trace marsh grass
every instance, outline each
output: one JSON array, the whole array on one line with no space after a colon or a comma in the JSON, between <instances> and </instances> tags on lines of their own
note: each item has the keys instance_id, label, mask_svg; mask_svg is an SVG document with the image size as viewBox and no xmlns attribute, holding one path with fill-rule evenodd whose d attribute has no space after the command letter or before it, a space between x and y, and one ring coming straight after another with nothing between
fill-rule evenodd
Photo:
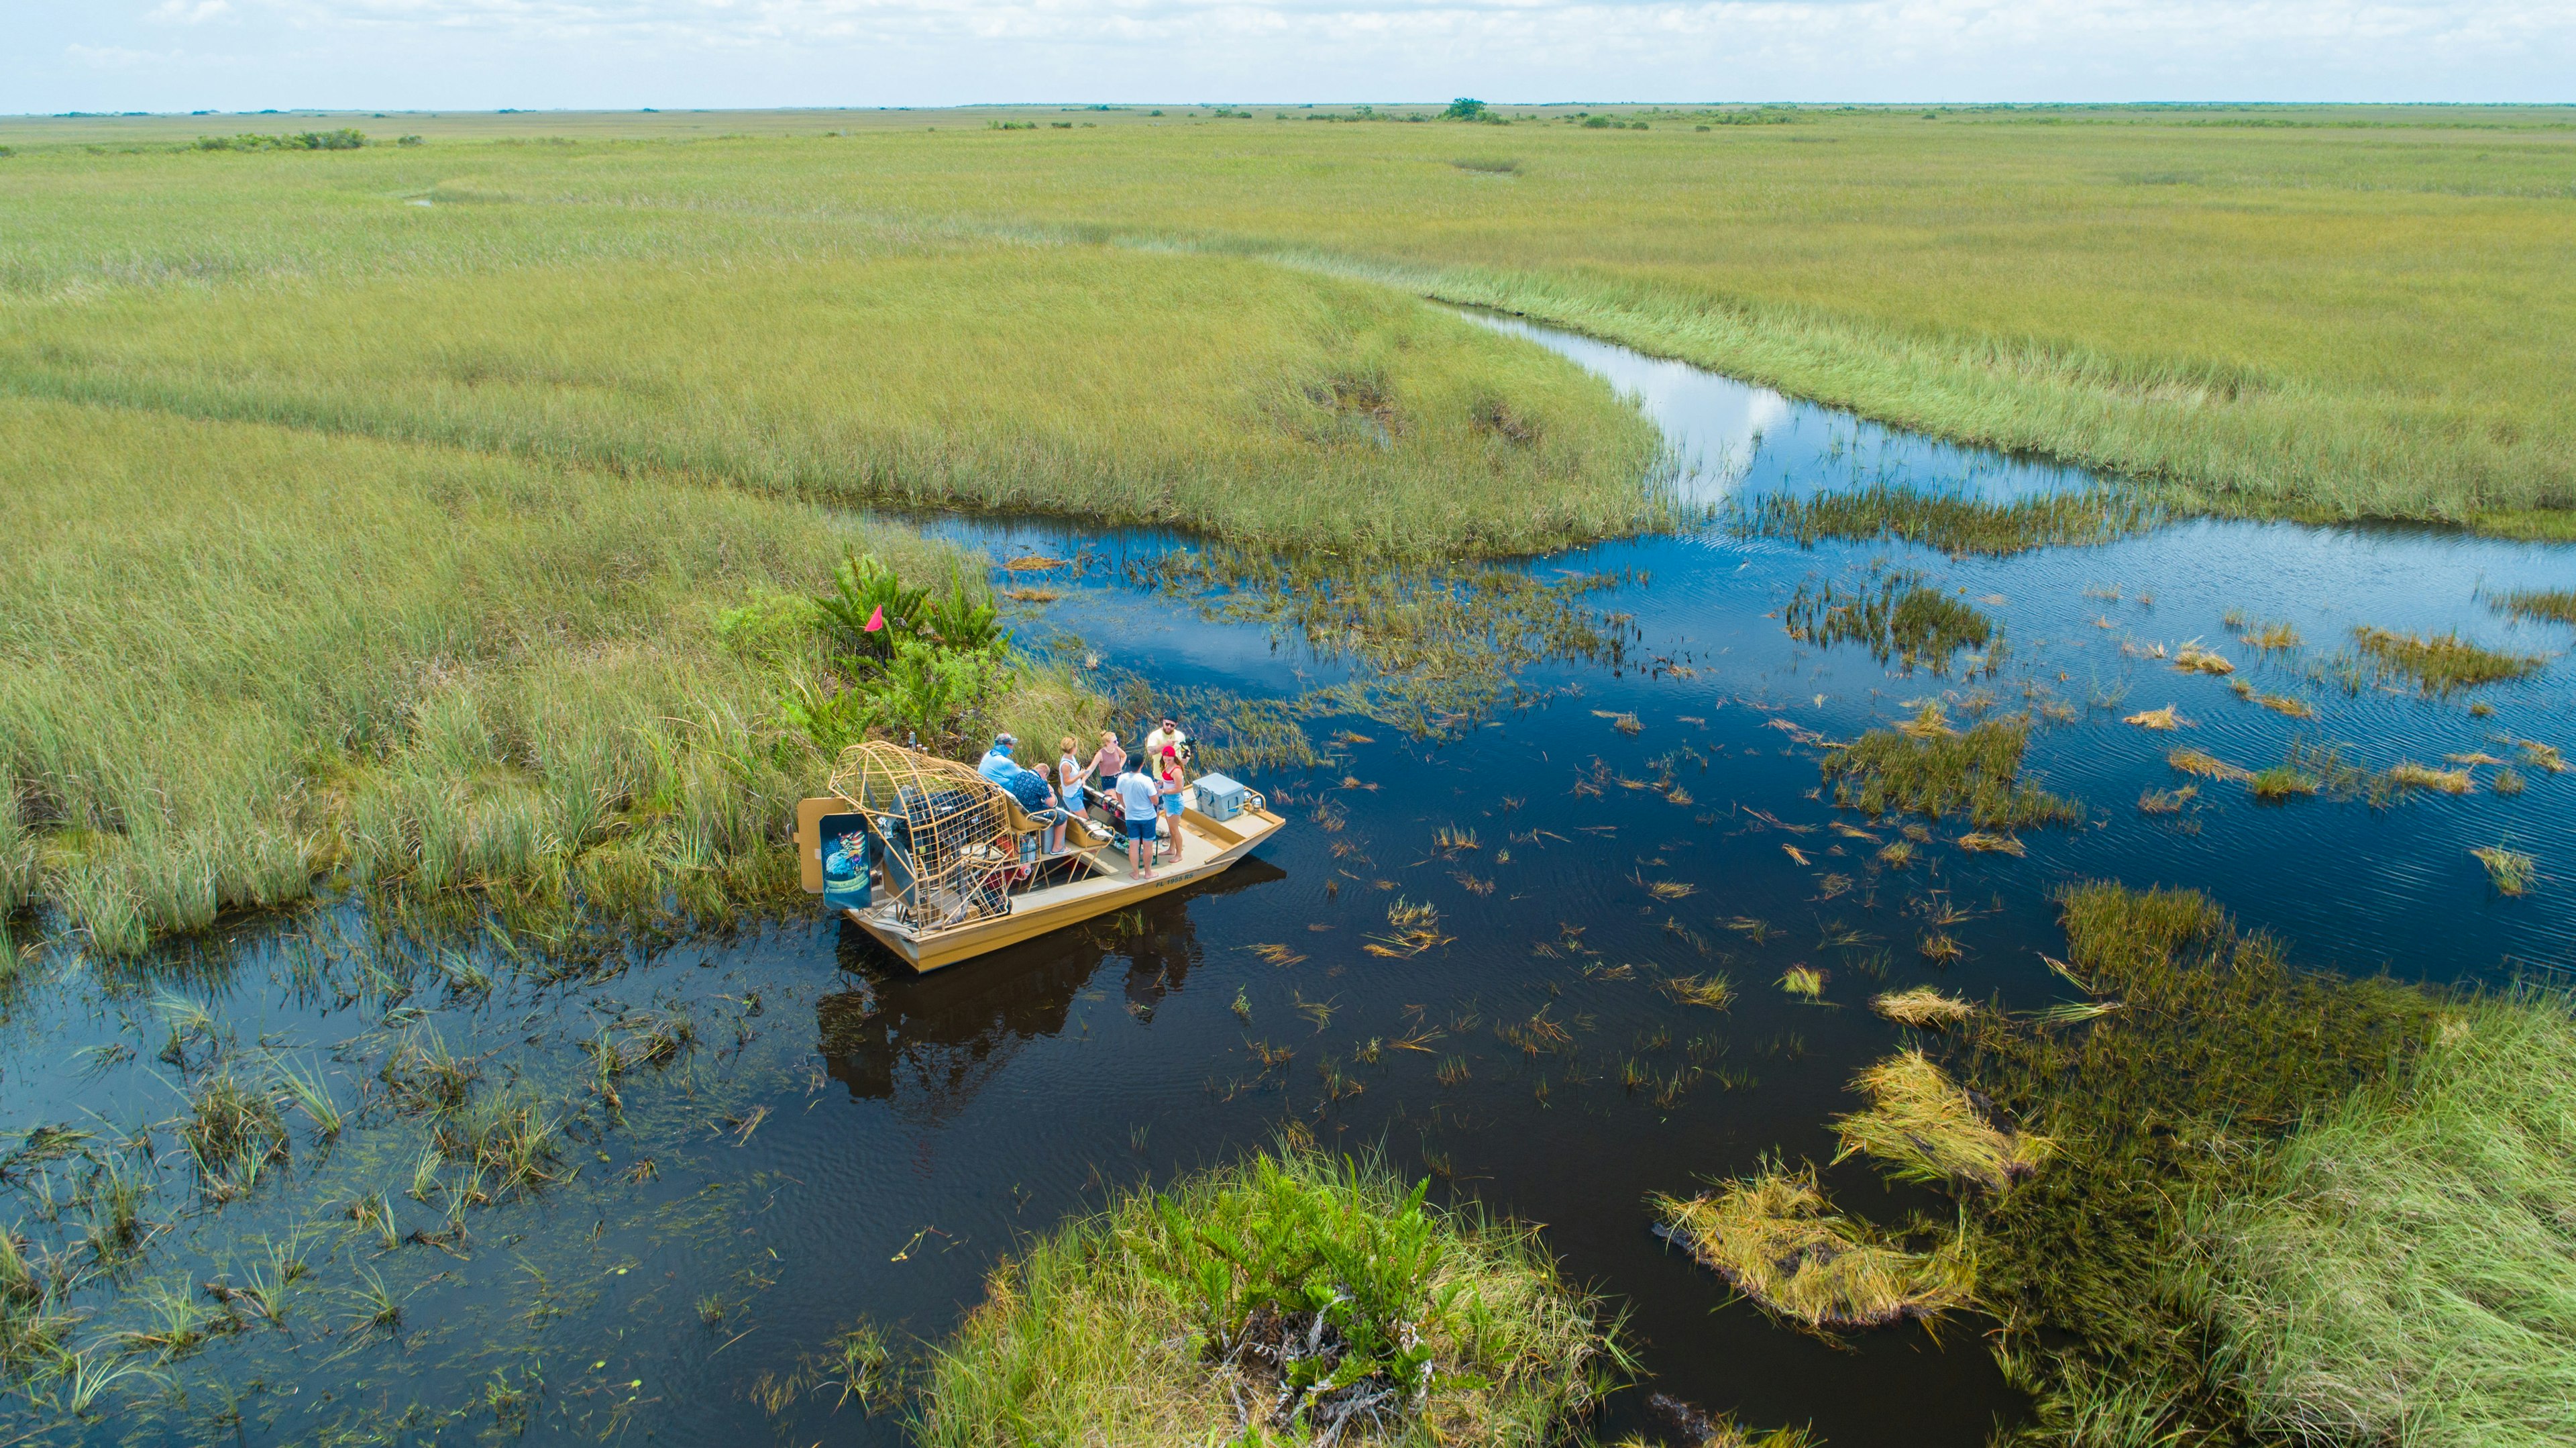
<instances>
[{"instance_id":1,"label":"marsh grass","mask_svg":"<svg viewBox=\"0 0 2576 1448\"><path fill-rule=\"evenodd\" d=\"M2009 830L2023 827L2074 823L2082 818L2082 806L2022 782L2021 763L2030 732L2026 718L1985 719L1961 733L1914 737L1894 729L1872 730L1853 743L1831 749L1821 765L1836 804L1872 814L1918 813L1937 818L1960 813L1982 830Z\"/></svg>"},{"instance_id":2,"label":"marsh grass","mask_svg":"<svg viewBox=\"0 0 2576 1448\"><path fill-rule=\"evenodd\" d=\"M2258 1431L2310 1442L2402 1442L2432 1448L2535 1448L2576 1438L2576 1327L2557 1306L2576 1294L2576 1270L2564 1248L2567 1221L2576 1214L2576 1134L2562 1106L2576 1070L2576 1032L2562 998L2529 995L2476 1002L2446 1024L2413 1067L2328 1106L2280 1151L2257 1190L2194 1193L2182 1231L2195 1249L2185 1297L2213 1325L2213 1362L2245 1404L2245 1420Z\"/></svg>"},{"instance_id":3,"label":"marsh grass","mask_svg":"<svg viewBox=\"0 0 2576 1448\"><path fill-rule=\"evenodd\" d=\"M1954 555L2007 555L2042 547L2104 543L2152 527L2161 517L2152 505L2124 491L2100 489L2048 494L2000 502L1879 482L1859 489L1803 495L1766 494L1739 516L1739 527L1758 535L1791 539L1806 547L1827 539L1862 543L1888 538L1941 549Z\"/></svg>"},{"instance_id":4,"label":"marsh grass","mask_svg":"<svg viewBox=\"0 0 2576 1448\"><path fill-rule=\"evenodd\" d=\"M1839 589L1829 581L1801 583L1780 617L1792 638L1824 646L1846 641L1862 642L1880 664L1895 659L1905 673L1920 667L1944 674L1958 649L1986 647L1995 635L1992 620L1974 607L1923 583L1921 574L1896 569L1879 574L1875 588Z\"/></svg>"},{"instance_id":5,"label":"marsh grass","mask_svg":"<svg viewBox=\"0 0 2576 1448\"><path fill-rule=\"evenodd\" d=\"M2464 689L2519 678L2541 669L2546 660L2536 656L2510 654L2476 645L2454 632L2428 637L2359 625L2352 631L2356 648L2371 662L2379 678L2401 678L2412 682L2425 694L2446 695Z\"/></svg>"},{"instance_id":6,"label":"marsh grass","mask_svg":"<svg viewBox=\"0 0 2576 1448\"><path fill-rule=\"evenodd\" d=\"M2499 610L2517 617L2576 624L2576 590L2523 590L2511 592L2494 602Z\"/></svg>"},{"instance_id":7,"label":"marsh grass","mask_svg":"<svg viewBox=\"0 0 2576 1448\"><path fill-rule=\"evenodd\" d=\"M1689 1198L1653 1195L1647 1203L1658 1220L1658 1232L1766 1311L1813 1331L1881 1326L1912 1318L1930 1320L1968 1305L1976 1287L1977 1263L1956 1239L1943 1239L1928 1252L1908 1251L1899 1237L1835 1212L1818 1185L1812 1168L1792 1173L1777 1163L1767 1163L1754 1176L1722 1183L1712 1192Z\"/></svg>"},{"instance_id":8,"label":"marsh grass","mask_svg":"<svg viewBox=\"0 0 2576 1448\"><path fill-rule=\"evenodd\" d=\"M986 1299L930 1363L920 1433L933 1448L962 1448L1010 1439L1144 1446L1195 1441L1212 1433L1238 1443L1283 1443L1316 1437L1397 1444L1521 1444L1546 1440L1589 1411L1624 1356L1587 1299L1569 1290L1528 1233L1438 1210L1376 1165L1280 1152L1120 1197L1103 1212L1033 1242L988 1278Z\"/></svg>"},{"instance_id":9,"label":"marsh grass","mask_svg":"<svg viewBox=\"0 0 2576 1448\"><path fill-rule=\"evenodd\" d=\"M180 1137L207 1193L219 1201L250 1190L266 1165L288 1159L288 1132L276 1099L270 1091L248 1084L229 1073L217 1073L199 1082L189 1098L189 1115L181 1122Z\"/></svg>"},{"instance_id":10,"label":"marsh grass","mask_svg":"<svg viewBox=\"0 0 2576 1448\"><path fill-rule=\"evenodd\" d=\"M2230 1201L2260 1190L2269 1153L2309 1116L2406 1064L2434 1034L2443 1010L2425 993L2386 981L2345 979L2294 969L2272 937L2239 934L2231 918L2201 894L2088 882L2059 892L2072 972L2093 991L2124 1003L2116 1014L2059 1028L1978 1014L1951 1032L1955 1077L2058 1143L2049 1168L1978 1208L1973 1232L1982 1300L2008 1324L2016 1369L2041 1396L2034 1431L2043 1442L2083 1443L2081 1423L2127 1423L2122 1442L2195 1442L2243 1431L2243 1405L2201 1350L2207 1320L2175 1287L2174 1266L2189 1255L2177 1204L2202 1193Z\"/></svg>"},{"instance_id":11,"label":"marsh grass","mask_svg":"<svg viewBox=\"0 0 2576 1448\"><path fill-rule=\"evenodd\" d=\"M1674 516L1655 489L1659 436L1607 383L1528 342L1482 329L1400 293L1229 257L879 235L873 245L794 260L747 256L718 270L651 264L501 266L476 275L357 280L278 292L131 293L23 314L0 327L0 370L20 393L453 446L626 473L667 470L779 496L915 508L964 506L1188 529L1245 543L1440 557L1515 554L1667 525Z\"/></svg>"}]
</instances>

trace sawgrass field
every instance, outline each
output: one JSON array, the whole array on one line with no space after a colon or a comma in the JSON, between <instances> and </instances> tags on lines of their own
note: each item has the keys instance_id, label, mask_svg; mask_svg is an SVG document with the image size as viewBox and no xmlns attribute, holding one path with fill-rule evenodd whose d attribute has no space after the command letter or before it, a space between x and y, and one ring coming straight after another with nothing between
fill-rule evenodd
<instances>
[{"instance_id":1,"label":"sawgrass field","mask_svg":"<svg viewBox=\"0 0 2576 1448\"><path fill-rule=\"evenodd\" d=\"M2556 110L1510 111L1486 125L1310 108L1172 109L597 116L44 118L0 122L1 559L0 801L0 907L50 899L70 924L118 946L345 877L477 882L560 868L614 837L695 869L770 832L794 781L684 761L749 757L784 681L724 645L713 620L756 599L825 590L833 561L860 543L928 582L957 560L857 508L969 507L1178 526L1241 544L1385 559L1512 555L1672 524L1655 433L1630 404L1562 358L1474 326L1424 298L1503 306L1945 435L2093 463L2186 506L2303 516L2423 518L2563 535L2576 489L2570 413L2576 119ZM200 148L199 135L364 130L359 149ZM1011 684L1080 715L1072 682L1032 667ZM760 799L738 822L707 823L718 796ZM687 777L705 808L671 841ZM576 739L626 741L578 767Z\"/></svg>"}]
</instances>

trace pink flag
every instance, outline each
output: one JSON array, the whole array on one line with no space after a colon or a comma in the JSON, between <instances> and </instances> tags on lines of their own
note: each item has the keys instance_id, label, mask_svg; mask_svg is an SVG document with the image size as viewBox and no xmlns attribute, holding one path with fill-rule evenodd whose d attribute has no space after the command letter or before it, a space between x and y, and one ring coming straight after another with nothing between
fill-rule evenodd
<instances>
[{"instance_id":1,"label":"pink flag","mask_svg":"<svg viewBox=\"0 0 2576 1448\"><path fill-rule=\"evenodd\" d=\"M883 630L886 626L881 605L873 610L863 629L864 632L875 632Z\"/></svg>"}]
</instances>

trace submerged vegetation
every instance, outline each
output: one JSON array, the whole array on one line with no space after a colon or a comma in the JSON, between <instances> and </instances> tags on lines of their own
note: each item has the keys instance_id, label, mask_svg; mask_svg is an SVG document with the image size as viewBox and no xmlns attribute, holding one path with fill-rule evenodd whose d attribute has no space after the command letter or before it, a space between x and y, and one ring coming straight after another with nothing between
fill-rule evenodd
<instances>
[{"instance_id":1,"label":"submerged vegetation","mask_svg":"<svg viewBox=\"0 0 2576 1448\"><path fill-rule=\"evenodd\" d=\"M1821 765L1836 804L1873 814L1917 813L1936 818L1962 814L1982 831L2008 831L2024 827L2072 823L2082 818L2082 806L2022 782L2021 764L2031 726L2022 717L1981 720L1962 733L1942 728L1872 730L1853 743L1831 749Z\"/></svg>"},{"instance_id":2,"label":"submerged vegetation","mask_svg":"<svg viewBox=\"0 0 2576 1448\"><path fill-rule=\"evenodd\" d=\"M1033 1243L989 1278L987 1297L935 1361L926 1391L923 1441L940 1448L1010 1441L1154 1445L1202 1442L1542 1445L1589 1411L1625 1355L1588 1300L1568 1289L1529 1233L1440 1211L1374 1164L1283 1151L1123 1196L1104 1211Z\"/></svg>"},{"instance_id":3,"label":"submerged vegetation","mask_svg":"<svg viewBox=\"0 0 2576 1448\"><path fill-rule=\"evenodd\" d=\"M2228 915L2199 894L2090 883L2061 892L2071 974L2122 1008L2115 1014L2066 1027L1979 1014L1952 1031L1960 1079L2058 1143L2049 1167L1978 1210L1972 1230L1982 1301L2007 1324L2006 1365L2041 1395L2029 1439L2054 1444L2214 1440L2243 1430L2249 1409L2238 1362L2203 1350L2214 1324L2185 1267L2202 1251L2182 1204L2259 1201L2277 1179L2276 1154L2309 1114L2402 1070L2436 1035L2446 1011L2425 993L2385 981L2347 979L2295 969L2268 935L2240 935ZM2248 1302L2249 1315L2277 1320L2287 1304Z\"/></svg>"}]
</instances>

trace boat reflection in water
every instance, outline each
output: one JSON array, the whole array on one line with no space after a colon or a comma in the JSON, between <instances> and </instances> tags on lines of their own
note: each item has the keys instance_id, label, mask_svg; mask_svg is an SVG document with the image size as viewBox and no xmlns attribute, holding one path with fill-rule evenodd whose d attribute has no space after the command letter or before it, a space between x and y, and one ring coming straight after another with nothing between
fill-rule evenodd
<instances>
[{"instance_id":1,"label":"boat reflection in water","mask_svg":"<svg viewBox=\"0 0 2576 1448\"><path fill-rule=\"evenodd\" d=\"M1151 898L1133 908L1000 949L958 968L919 974L854 923L843 922L837 962L854 983L817 1001L818 1046L830 1077L845 1085L854 1099L888 1100L899 1117L919 1125L938 1125L954 1117L1030 1038L1063 1032L1074 1000L1112 956L1126 959L1124 995L1132 1010L1148 1015L1204 955L1190 916L1191 901L1285 879L1287 872L1255 856L1195 887Z\"/></svg>"}]
</instances>

